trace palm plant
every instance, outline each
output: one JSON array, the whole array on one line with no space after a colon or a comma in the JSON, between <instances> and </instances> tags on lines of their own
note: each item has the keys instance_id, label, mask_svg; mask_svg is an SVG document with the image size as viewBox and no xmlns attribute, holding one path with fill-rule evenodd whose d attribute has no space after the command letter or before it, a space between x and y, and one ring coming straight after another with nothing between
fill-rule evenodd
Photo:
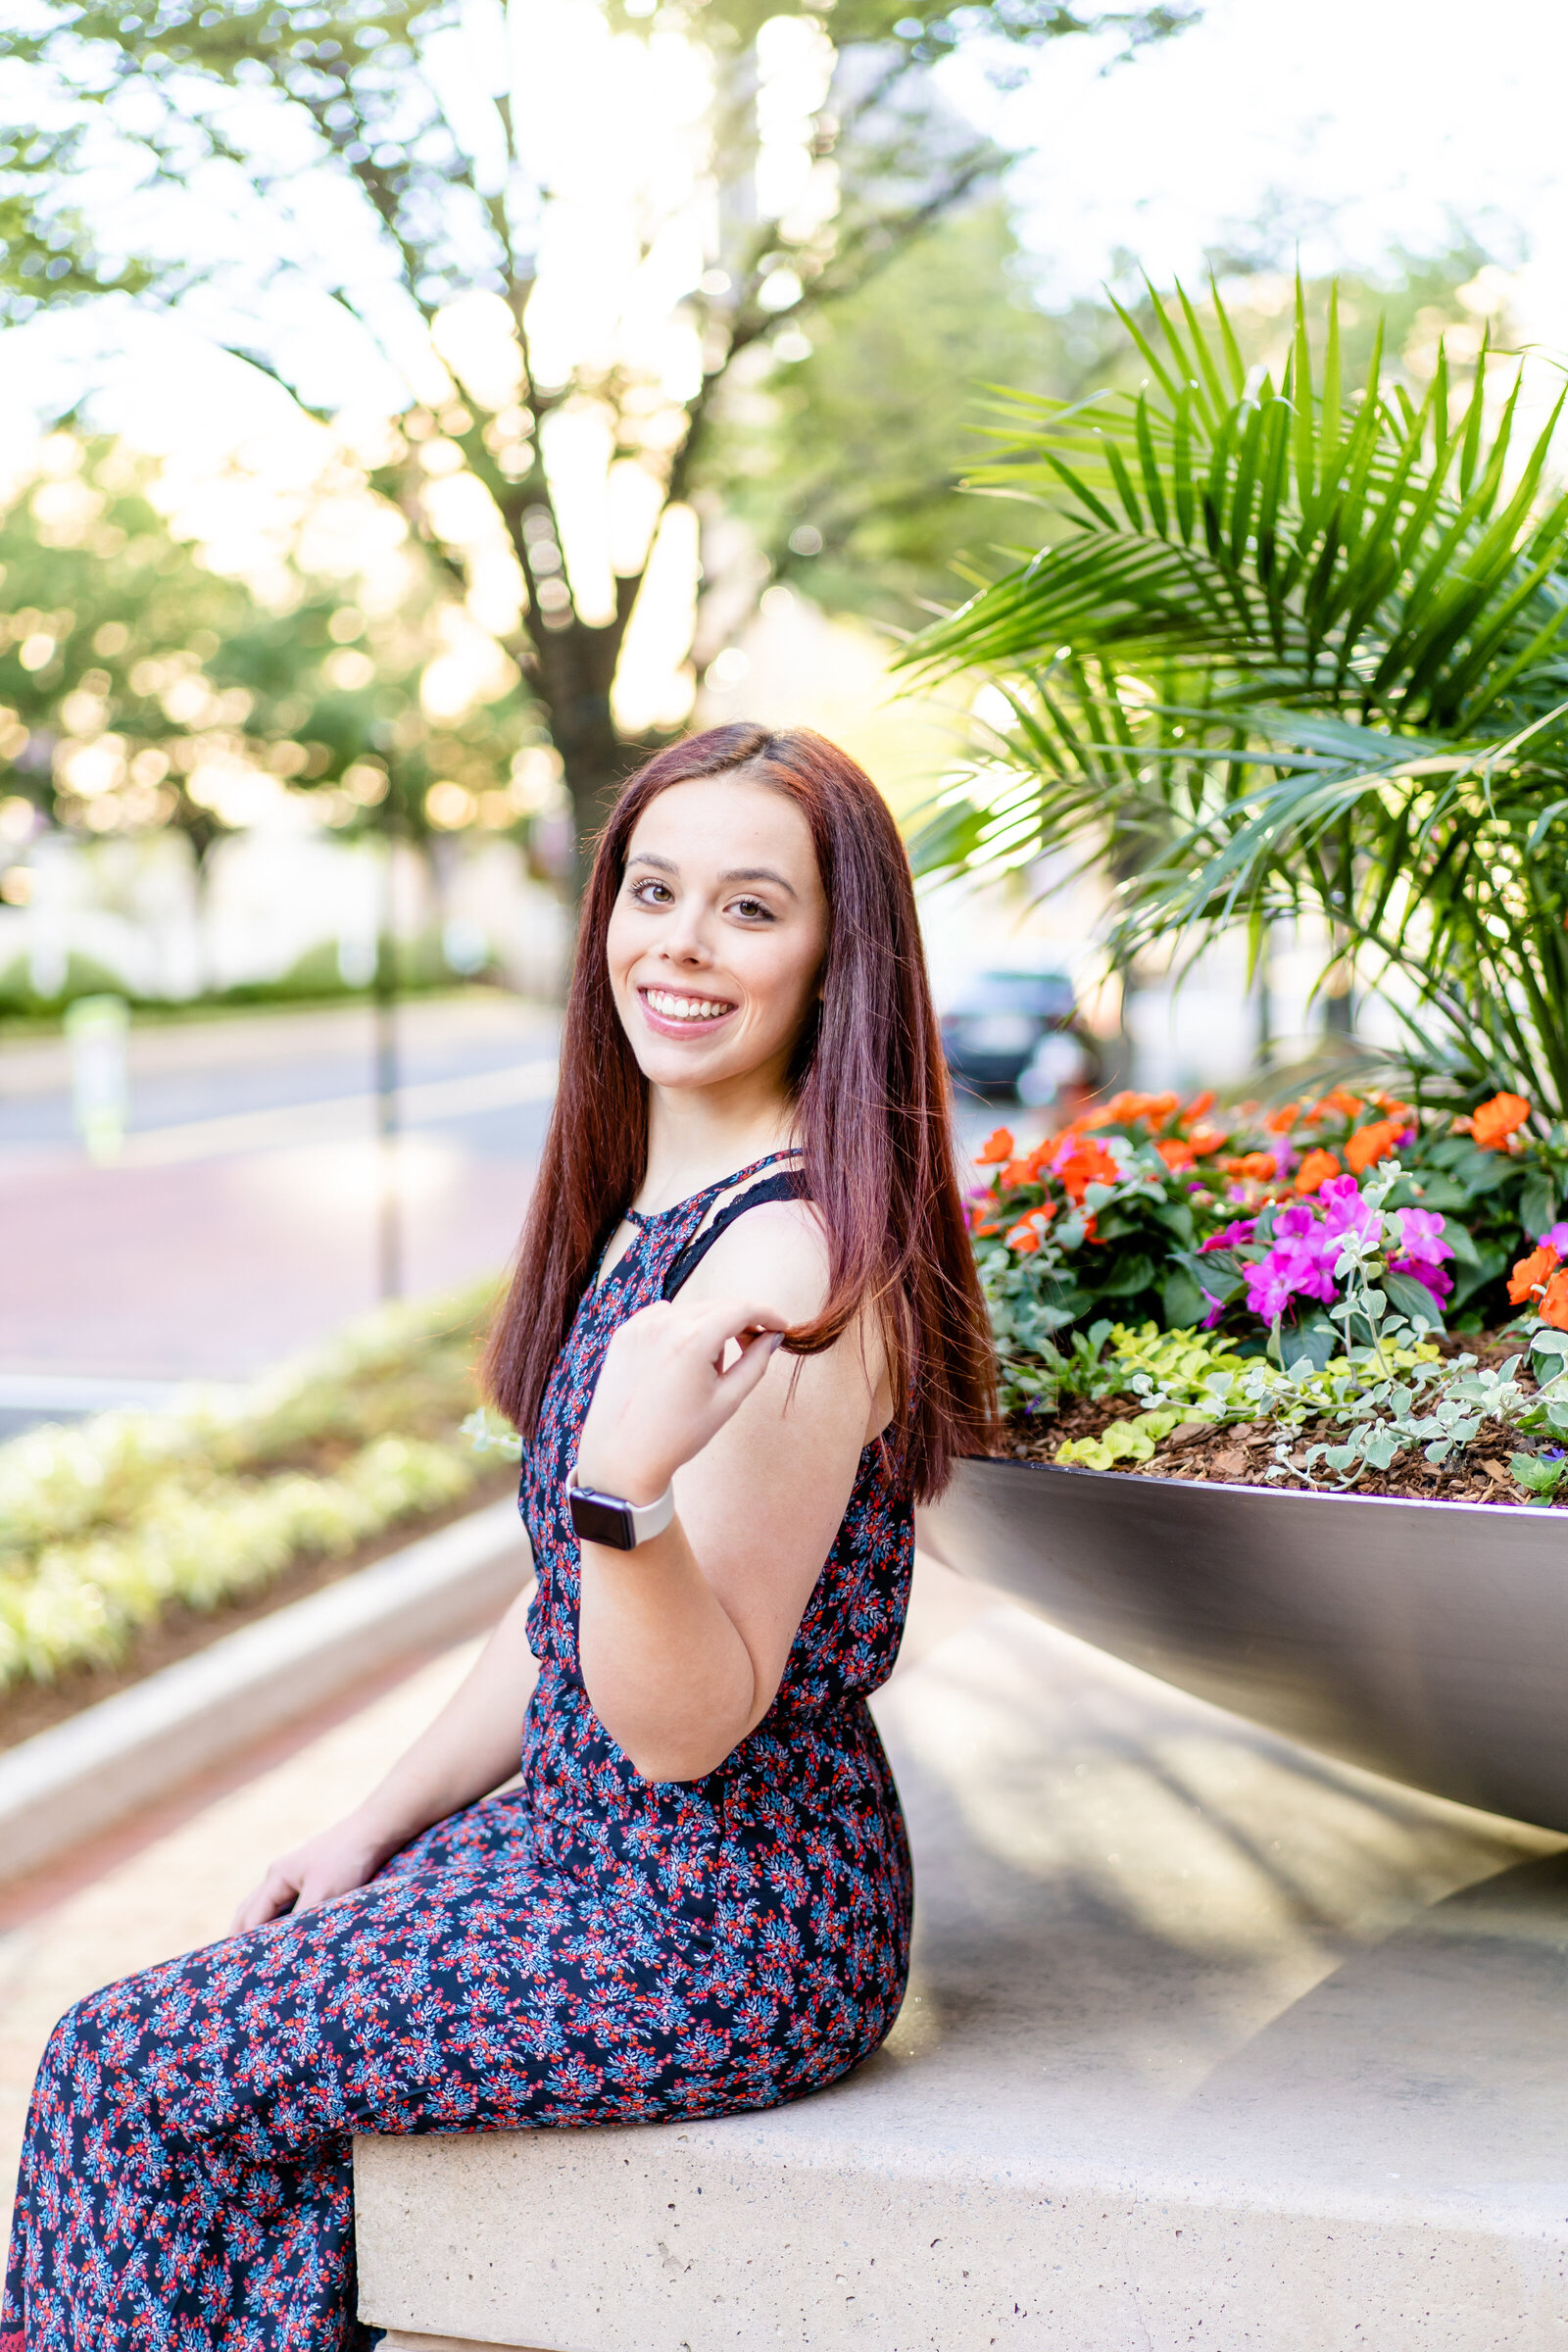
<instances>
[{"instance_id":1,"label":"palm plant","mask_svg":"<svg viewBox=\"0 0 1568 2352\"><path fill-rule=\"evenodd\" d=\"M908 647L904 664L925 675L976 670L1002 688L1008 715L915 842L926 871L1013 863L1054 849L1111 865L1120 878L1112 949L1124 960L1157 940L1194 953L1219 932L1245 925L1256 951L1275 919L1314 914L1327 924L1333 958L1384 993L1404 1025L1400 1061L1430 1091L1518 1090L1553 1118L1568 1108L1568 502L1548 485L1547 457L1562 399L1533 442L1516 433L1521 368L1494 419L1486 347L1462 394L1443 351L1423 400L1384 380L1379 338L1364 386L1345 392L1335 300L1317 356L1298 287L1294 340L1280 381L1246 366L1216 290L1210 327L1185 294L1153 305L1153 335L1121 313L1149 373L1141 390L1067 403L1007 394L1000 405L999 451L970 486L1044 500L1055 535Z\"/></svg>"}]
</instances>

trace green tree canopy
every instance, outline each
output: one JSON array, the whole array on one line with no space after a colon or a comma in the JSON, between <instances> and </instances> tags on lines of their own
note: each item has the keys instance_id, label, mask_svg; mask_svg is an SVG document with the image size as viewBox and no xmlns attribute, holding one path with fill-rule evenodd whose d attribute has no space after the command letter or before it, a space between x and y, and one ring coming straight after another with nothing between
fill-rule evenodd
<instances>
[{"instance_id":1,"label":"green tree canopy","mask_svg":"<svg viewBox=\"0 0 1568 2352\"><path fill-rule=\"evenodd\" d=\"M12 138L0 197L14 207L23 248L10 280L12 315L144 273L144 300L198 303L213 331L311 398L320 398L318 345L339 324L381 369L409 430L381 477L436 558L462 576L467 562L425 494L429 477L461 473L495 507L517 564L521 612L510 646L561 752L581 821L592 821L636 749L617 725L611 688L664 509L687 498L715 390L734 361L792 318L808 320L858 288L997 172L1006 159L937 100L926 69L967 34L1019 48L1094 31L1135 47L1177 30L1194 12L1168 5L1076 11L1054 0L998 0L956 7L921 0L843 0L833 16L741 0L625 10L618 23L706 61L713 96L688 186L670 195L644 188L628 229L642 258L602 336L559 380L540 363L538 295L565 270L571 208L540 168L554 126L538 122L532 91L544 60L527 50L524 15L443 0L331 0L311 8L254 0L213 9L196 0L53 0L38 27L14 36L14 83L35 120L66 125L46 139ZM602 438L607 467L629 466L642 527L621 533L602 580L563 523L561 472L546 445L563 412ZM502 306L483 366L443 357L442 314L479 289ZM108 223L89 216L92 191L117 192L120 220L143 230L143 259L100 260ZM67 183L60 165L71 136L94 165ZM224 208L250 222L248 250L225 244ZM659 262L663 338L644 331Z\"/></svg>"},{"instance_id":2,"label":"green tree canopy","mask_svg":"<svg viewBox=\"0 0 1568 2352\"><path fill-rule=\"evenodd\" d=\"M221 834L253 820L258 790L309 791L323 821L346 831L392 816L415 839L431 830L431 789L456 786L460 800L434 801L436 829L475 816L514 827L537 794L513 789L513 756L529 741L529 698L504 657L480 694L455 702L450 717L432 717L420 704L421 678L442 648L441 617L455 603L444 582L420 576L392 612L363 611L352 585L290 572L270 605L244 580L217 573L172 526L155 497L157 466L119 441L61 428L44 444L44 465L0 516L0 790L84 836L178 826L201 858Z\"/></svg>"}]
</instances>

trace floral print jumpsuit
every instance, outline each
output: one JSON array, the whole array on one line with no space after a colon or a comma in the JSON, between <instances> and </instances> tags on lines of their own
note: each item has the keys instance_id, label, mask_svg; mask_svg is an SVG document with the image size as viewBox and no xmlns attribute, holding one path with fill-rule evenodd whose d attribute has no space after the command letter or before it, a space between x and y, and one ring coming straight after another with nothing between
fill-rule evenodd
<instances>
[{"instance_id":1,"label":"floral print jumpsuit","mask_svg":"<svg viewBox=\"0 0 1568 2352\"><path fill-rule=\"evenodd\" d=\"M676 1287L718 1227L744 1208L801 1186L765 1161L639 1224L631 1248L581 1305L549 1386L520 1489L539 1583L527 1629L541 1674L526 1718L519 1784L416 1837L367 1888L335 1905L277 1920L107 1987L74 2006L54 2030L30 2107L0 2327L0 2352L331 2352L376 2340L356 2322L351 2135L616 2125L766 2108L830 2082L875 2048L894 2021L906 1980L912 1885L899 1799L864 1699L891 1672L903 1628L912 1549L910 1501L880 1443L868 1447L768 1715L714 1772L691 1784L644 1783L598 1721L582 1687L576 1649L580 1561L563 1492L609 1339L626 1315Z\"/></svg>"}]
</instances>

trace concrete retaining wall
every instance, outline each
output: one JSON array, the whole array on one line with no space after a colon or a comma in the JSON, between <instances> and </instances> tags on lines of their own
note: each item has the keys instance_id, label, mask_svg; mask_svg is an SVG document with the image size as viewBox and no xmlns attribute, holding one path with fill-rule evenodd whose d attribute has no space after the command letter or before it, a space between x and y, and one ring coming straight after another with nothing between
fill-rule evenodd
<instances>
[{"instance_id":1,"label":"concrete retaining wall","mask_svg":"<svg viewBox=\"0 0 1568 2352\"><path fill-rule=\"evenodd\" d=\"M514 1501L506 1497L406 1546L370 1567L249 1626L0 1756L0 1882L19 1877L167 1794L256 1740L304 1717L353 1684L432 1643L455 1641L501 1615L529 1573L528 1549Z\"/></svg>"}]
</instances>

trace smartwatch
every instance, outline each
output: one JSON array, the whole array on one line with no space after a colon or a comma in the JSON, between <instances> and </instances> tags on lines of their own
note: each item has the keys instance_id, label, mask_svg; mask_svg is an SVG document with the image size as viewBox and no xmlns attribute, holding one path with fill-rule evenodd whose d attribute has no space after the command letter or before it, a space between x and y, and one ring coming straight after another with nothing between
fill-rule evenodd
<instances>
[{"instance_id":1,"label":"smartwatch","mask_svg":"<svg viewBox=\"0 0 1568 2352\"><path fill-rule=\"evenodd\" d=\"M575 1463L567 1478L566 1496L572 1527L580 1540L627 1552L666 1530L675 1515L672 1485L649 1505L637 1506L619 1496L580 1486Z\"/></svg>"}]
</instances>

